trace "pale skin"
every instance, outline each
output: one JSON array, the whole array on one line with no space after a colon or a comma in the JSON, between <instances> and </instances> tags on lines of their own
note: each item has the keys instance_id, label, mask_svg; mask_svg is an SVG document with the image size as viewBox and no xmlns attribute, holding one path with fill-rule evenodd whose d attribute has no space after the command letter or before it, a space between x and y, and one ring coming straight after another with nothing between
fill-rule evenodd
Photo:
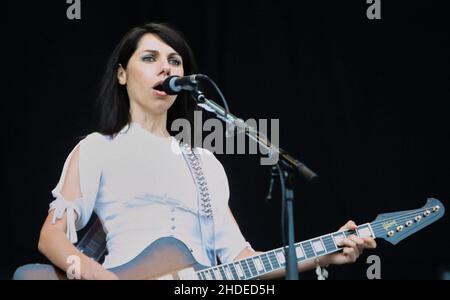
<instances>
[{"instance_id":1,"label":"pale skin","mask_svg":"<svg viewBox=\"0 0 450 300\"><path fill-rule=\"evenodd\" d=\"M127 66L118 65L117 72L118 83L126 87L130 101L130 113L132 122L137 123L153 134L160 137L169 137L170 135L167 129L167 112L176 100L176 96L169 96L152 88L171 75L184 76L182 57L173 49L153 34L146 34L141 39L135 52L130 59ZM66 216L52 224L53 212L50 212L41 229L38 248L56 266L65 271L69 266L66 260L69 256L76 255L81 258L81 278L87 280L116 280L117 276L83 254L66 238L67 221ZM372 249L376 247L375 239L369 238L360 238L356 236L352 236L342 241L343 251L338 253L325 256L320 259L320 265L325 266L333 264L337 265L355 262L365 249ZM69 201L82 197L78 167L80 151L77 147L72 157L61 192L62 196ZM245 247L236 258L237 260L263 253ZM301 272L312 269L316 266L314 261L299 263L298 268ZM339 230L350 230L356 228L356 224L350 221ZM283 271L271 275L272 278L283 276Z\"/></svg>"}]
</instances>

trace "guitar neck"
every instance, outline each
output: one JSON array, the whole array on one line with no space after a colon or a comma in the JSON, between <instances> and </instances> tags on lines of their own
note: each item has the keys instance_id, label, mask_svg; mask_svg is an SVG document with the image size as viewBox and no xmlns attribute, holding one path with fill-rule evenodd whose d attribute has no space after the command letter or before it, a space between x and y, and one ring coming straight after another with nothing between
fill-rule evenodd
<instances>
[{"instance_id":1,"label":"guitar neck","mask_svg":"<svg viewBox=\"0 0 450 300\"><path fill-rule=\"evenodd\" d=\"M444 205L438 200L433 198L429 198L426 205L420 209L398 212L382 214L378 215L375 221L357 227L356 229L342 232L336 232L294 244L298 263L309 260L340 251L341 249L340 245L342 240L352 235L363 237L381 238L395 245L402 240L432 223L443 217L445 210ZM220 279L229 280L245 280L258 278L286 267L286 252L289 247L282 247L259 255L230 263L197 271L195 275L202 280Z\"/></svg>"},{"instance_id":2,"label":"guitar neck","mask_svg":"<svg viewBox=\"0 0 450 300\"><path fill-rule=\"evenodd\" d=\"M442 203L438 199L430 198L425 206L419 209L400 212L383 214L379 215L375 221L357 227L356 229L342 232L336 232L294 244L298 263L309 260L340 251L341 249L340 245L342 240L352 235L363 237L381 238L395 245L402 240L439 219L444 215L445 209ZM197 279L208 280L213 279L236 280L245 280L258 278L286 267L286 252L289 247L282 247L259 255L230 263L206 269L196 272Z\"/></svg>"},{"instance_id":3,"label":"guitar neck","mask_svg":"<svg viewBox=\"0 0 450 300\"><path fill-rule=\"evenodd\" d=\"M256 256L209 268L196 272L199 279L204 280L248 280L263 276L285 268L286 264L285 254L289 247L284 247L272 250ZM314 259L322 256L340 251L342 249L338 246L342 240L352 235L356 235L362 237L377 237L372 229L371 223L359 226L354 230L342 232L336 232L294 244L298 263L305 261Z\"/></svg>"}]
</instances>

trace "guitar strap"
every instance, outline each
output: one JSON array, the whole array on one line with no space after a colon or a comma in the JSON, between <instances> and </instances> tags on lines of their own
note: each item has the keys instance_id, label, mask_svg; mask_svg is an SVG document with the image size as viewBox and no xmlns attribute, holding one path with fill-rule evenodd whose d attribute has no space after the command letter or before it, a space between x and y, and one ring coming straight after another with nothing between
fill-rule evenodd
<instances>
[{"instance_id":1,"label":"guitar strap","mask_svg":"<svg viewBox=\"0 0 450 300\"><path fill-rule=\"evenodd\" d=\"M187 163L197 189L198 207L198 213L197 215L199 219L202 242L204 252L215 267L217 264L217 257L215 243L215 233L213 212L211 202L211 197L205 175L203 171L202 164L198 151L194 149L194 151L189 145L182 143L180 146L183 156Z\"/></svg>"}]
</instances>

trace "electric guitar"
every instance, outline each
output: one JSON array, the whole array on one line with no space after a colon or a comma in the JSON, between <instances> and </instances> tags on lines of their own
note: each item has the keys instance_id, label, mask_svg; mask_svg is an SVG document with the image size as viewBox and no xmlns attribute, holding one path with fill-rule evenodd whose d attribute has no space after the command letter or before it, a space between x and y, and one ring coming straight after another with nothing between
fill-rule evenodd
<instances>
[{"instance_id":1,"label":"electric guitar","mask_svg":"<svg viewBox=\"0 0 450 300\"><path fill-rule=\"evenodd\" d=\"M253 257L213 267L205 267L197 262L186 245L177 239L170 237L165 237L156 241L149 246L133 260L121 266L109 269L121 279L145 280L149 279L188 280L248 280L261 278L267 275L284 268L286 264L285 255L285 248L278 248ZM325 255L341 251L338 245L341 240L352 235L363 237L381 238L395 245L406 238L441 218L445 212L445 208L439 200L429 198L427 204L420 209L384 214L380 214L373 222L361 225L355 230L328 234L295 244L297 258L299 263L307 260L311 260Z\"/></svg>"}]
</instances>

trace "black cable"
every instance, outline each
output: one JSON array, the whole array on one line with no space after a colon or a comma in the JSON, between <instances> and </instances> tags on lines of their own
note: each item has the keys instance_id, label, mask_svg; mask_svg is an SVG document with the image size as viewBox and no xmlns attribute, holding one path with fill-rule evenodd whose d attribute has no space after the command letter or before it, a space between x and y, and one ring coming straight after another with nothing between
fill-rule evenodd
<instances>
[{"instance_id":1,"label":"black cable","mask_svg":"<svg viewBox=\"0 0 450 300\"><path fill-rule=\"evenodd\" d=\"M226 119L229 113L230 115L230 111L228 103L225 97L220 89L216 83L210 78L206 75L201 74L197 76L199 77L197 78L202 79L208 81L214 88L219 95L224 106L225 110L225 117Z\"/></svg>"},{"instance_id":2,"label":"black cable","mask_svg":"<svg viewBox=\"0 0 450 300\"><path fill-rule=\"evenodd\" d=\"M285 249L285 254L286 264L288 263L287 256L288 251L288 247L286 242L287 238L286 233L285 227L286 229L286 219L287 221L286 214L286 208L285 179L283 171L280 165L278 163L277 165L278 173L280 180L282 198L281 217L282 242L283 246Z\"/></svg>"}]
</instances>

